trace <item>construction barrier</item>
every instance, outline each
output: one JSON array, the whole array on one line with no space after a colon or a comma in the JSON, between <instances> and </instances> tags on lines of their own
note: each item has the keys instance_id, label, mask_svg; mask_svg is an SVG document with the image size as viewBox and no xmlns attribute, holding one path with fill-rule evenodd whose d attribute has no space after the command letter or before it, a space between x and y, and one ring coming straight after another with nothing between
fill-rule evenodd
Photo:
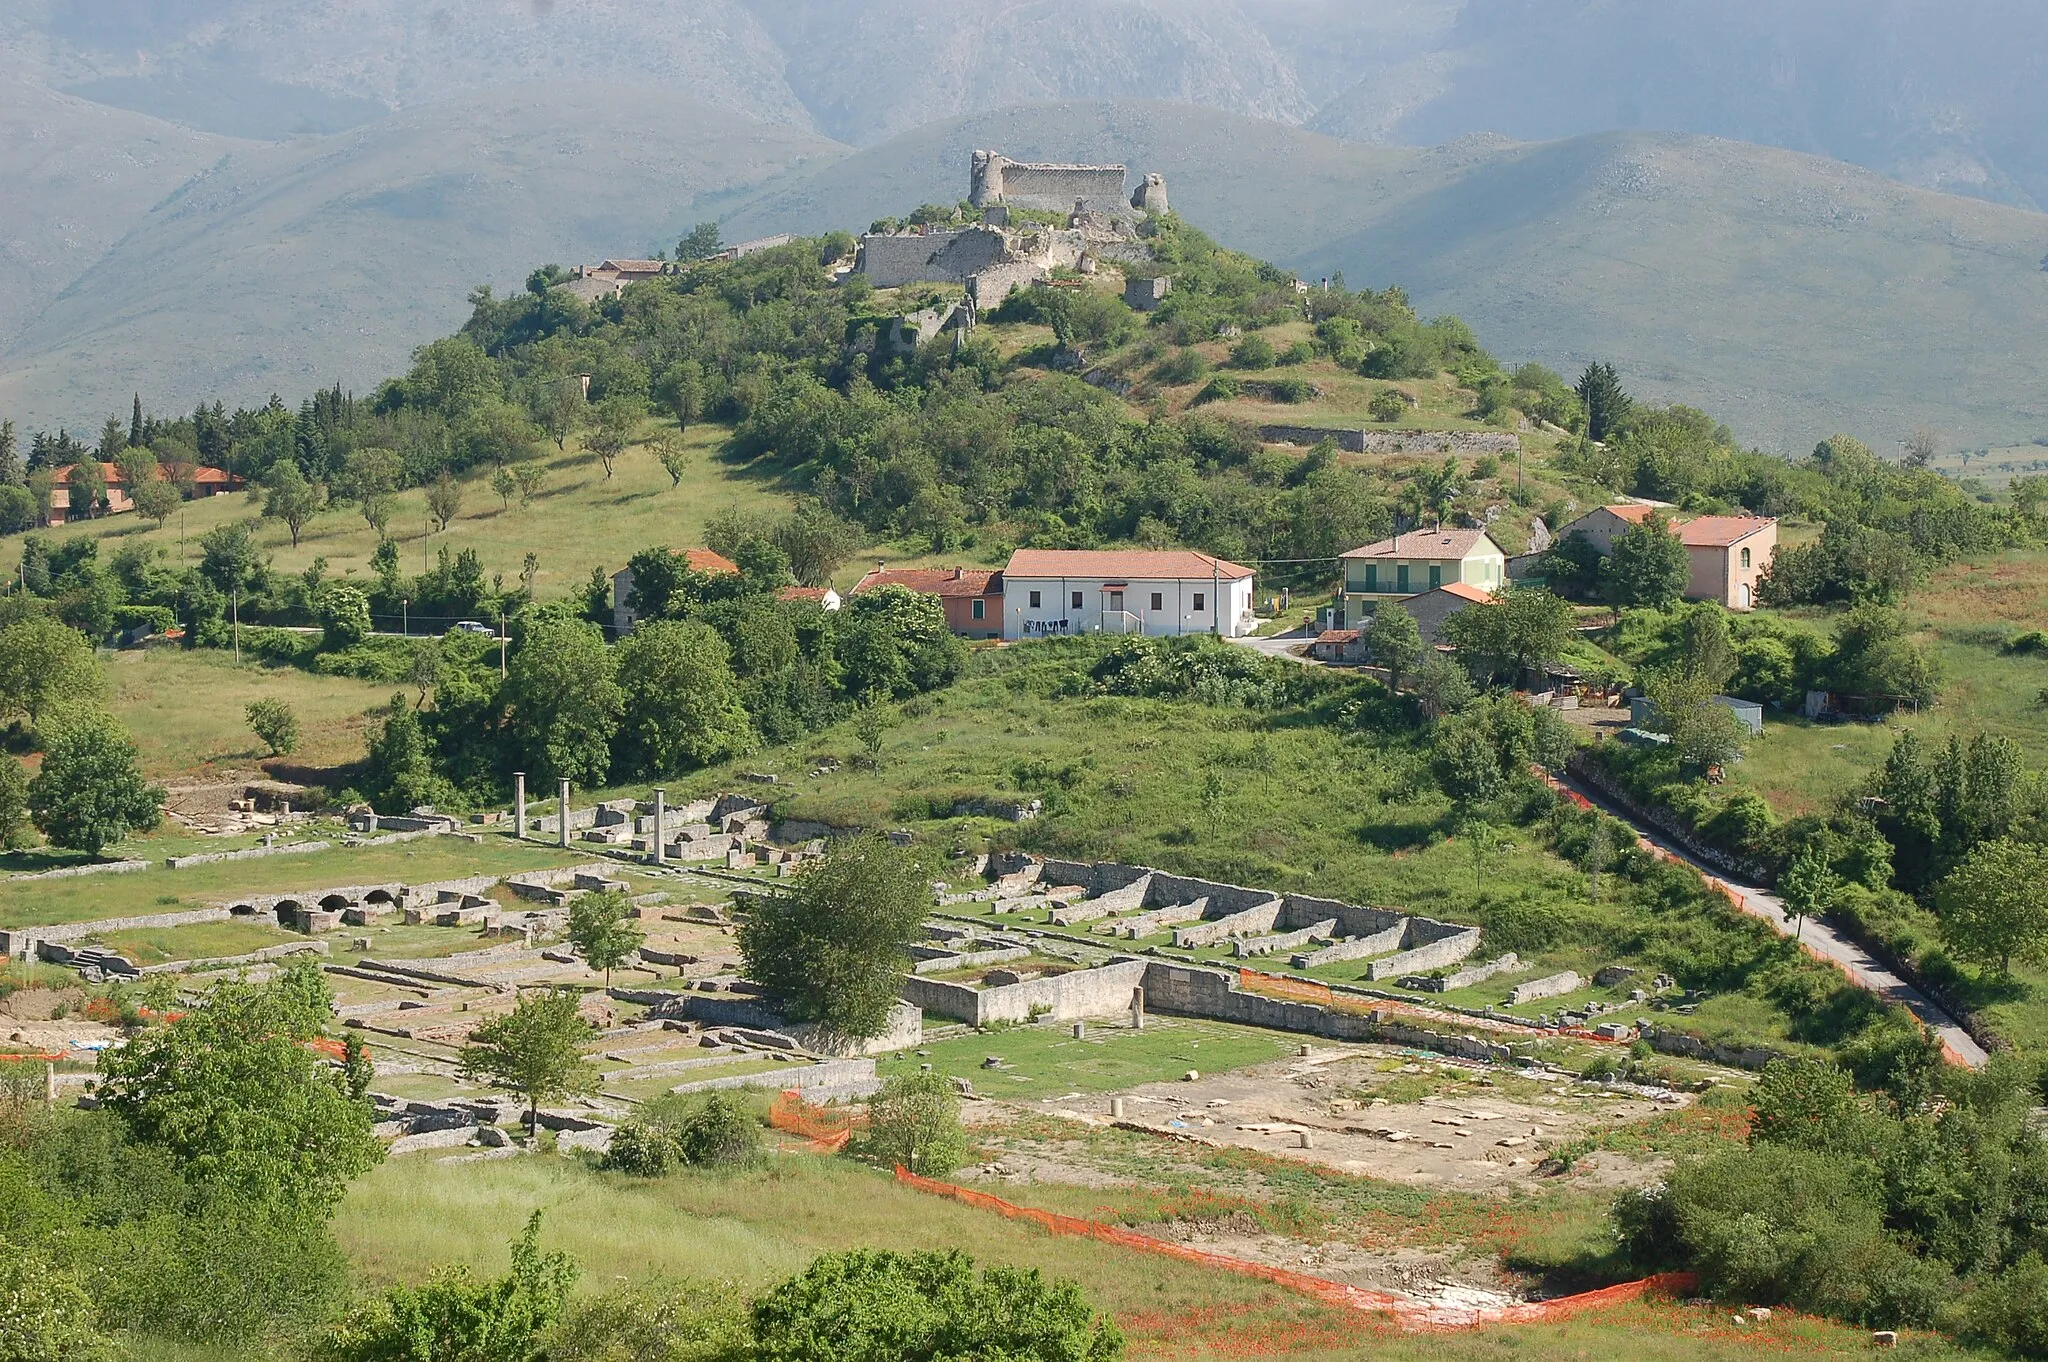
<instances>
[{"instance_id":1,"label":"construction barrier","mask_svg":"<svg viewBox=\"0 0 2048 1362\"><path fill-rule=\"evenodd\" d=\"M771 1128L805 1138L816 1153L835 1154L844 1149L855 1130L865 1126L867 1113L819 1107L806 1101L795 1091L782 1091L770 1107L769 1122Z\"/></svg>"},{"instance_id":2,"label":"construction barrier","mask_svg":"<svg viewBox=\"0 0 2048 1362\"><path fill-rule=\"evenodd\" d=\"M0 1063L18 1062L57 1063L72 1057L60 1052L46 1052L44 1053L0 1053Z\"/></svg>"},{"instance_id":3,"label":"construction barrier","mask_svg":"<svg viewBox=\"0 0 2048 1362\"><path fill-rule=\"evenodd\" d=\"M1326 984L1274 975L1239 967L1239 986L1244 992L1325 1007L1333 1011L1359 1015L1378 1012L1496 1035L1540 1037L1560 1035L1601 1044L1629 1043L1588 1030L1576 1029L1557 1030L1532 1023L1503 1018L1477 1017L1394 1000L1358 998L1335 994Z\"/></svg>"},{"instance_id":4,"label":"construction barrier","mask_svg":"<svg viewBox=\"0 0 2048 1362\"><path fill-rule=\"evenodd\" d=\"M905 1186L1039 1226L1054 1235L1082 1237L1265 1281L1338 1308L1391 1317L1403 1328L1415 1332L1473 1327L1498 1323L1548 1323L1640 1298L1647 1294L1677 1295L1689 1292L1696 1286L1692 1274L1662 1274L1578 1295L1547 1301L1495 1307L1445 1306L1338 1282L1287 1269L1197 1249L1103 1223L1017 1205L984 1192L915 1175L898 1166L896 1179Z\"/></svg>"}]
</instances>

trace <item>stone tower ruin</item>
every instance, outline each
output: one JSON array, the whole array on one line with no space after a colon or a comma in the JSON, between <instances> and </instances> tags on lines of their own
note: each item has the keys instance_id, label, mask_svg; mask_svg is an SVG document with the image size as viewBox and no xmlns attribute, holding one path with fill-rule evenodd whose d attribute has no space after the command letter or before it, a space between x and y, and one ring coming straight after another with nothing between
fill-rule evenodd
<instances>
[{"instance_id":1,"label":"stone tower ruin","mask_svg":"<svg viewBox=\"0 0 2048 1362\"><path fill-rule=\"evenodd\" d=\"M972 154L969 202L980 208L999 206L1062 213L1090 212L1116 216L1134 210L1145 212L1165 212L1166 190L1164 176L1149 174L1135 197L1126 199L1127 166L1016 162L999 153L979 149Z\"/></svg>"}]
</instances>

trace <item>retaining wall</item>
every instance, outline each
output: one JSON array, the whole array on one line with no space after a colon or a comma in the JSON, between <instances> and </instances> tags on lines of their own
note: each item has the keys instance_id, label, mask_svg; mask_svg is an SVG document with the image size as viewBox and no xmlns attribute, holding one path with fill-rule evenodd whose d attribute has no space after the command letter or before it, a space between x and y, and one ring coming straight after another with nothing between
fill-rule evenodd
<instances>
[{"instance_id":1,"label":"retaining wall","mask_svg":"<svg viewBox=\"0 0 2048 1362\"><path fill-rule=\"evenodd\" d=\"M1368 965L1368 978L1375 981L1405 973L1435 969L1459 962L1469 957L1480 946L1481 932L1476 928L1466 928ZM1413 929L1426 923L1430 926L1443 926L1424 919L1412 919L1410 940L1416 934Z\"/></svg>"},{"instance_id":2,"label":"retaining wall","mask_svg":"<svg viewBox=\"0 0 2048 1362\"><path fill-rule=\"evenodd\" d=\"M1276 924L1283 905L1283 899L1273 898L1263 904L1221 917L1210 918L1194 926L1177 930L1174 934L1174 946L1183 949L1209 945L1232 938L1270 931Z\"/></svg>"},{"instance_id":3,"label":"retaining wall","mask_svg":"<svg viewBox=\"0 0 2048 1362\"><path fill-rule=\"evenodd\" d=\"M1281 1000L1244 992L1231 974L1198 967L1170 965L1150 962L1142 981L1149 1010L1357 1042L1370 1041L1408 1046L1473 1059L1504 1061L1513 1057L1509 1048L1464 1035L1435 1032L1403 1023L1335 1012L1319 1005Z\"/></svg>"},{"instance_id":4,"label":"retaining wall","mask_svg":"<svg viewBox=\"0 0 2048 1362\"><path fill-rule=\"evenodd\" d=\"M167 858L167 864L170 869L175 870L201 865L259 859L273 856L317 853L333 849L334 844L325 840L248 848L232 851Z\"/></svg>"},{"instance_id":5,"label":"retaining wall","mask_svg":"<svg viewBox=\"0 0 2048 1362\"><path fill-rule=\"evenodd\" d=\"M1562 996L1578 990L1585 982L1573 970L1560 973L1529 981L1516 986L1509 994L1509 1004L1515 1005Z\"/></svg>"},{"instance_id":6,"label":"retaining wall","mask_svg":"<svg viewBox=\"0 0 2048 1362\"><path fill-rule=\"evenodd\" d=\"M1489 962L1440 977L1428 978L1403 978L1399 981L1400 987L1431 992L1446 992L1473 986L1504 973L1513 971L1522 967L1516 953L1507 953Z\"/></svg>"},{"instance_id":7,"label":"retaining wall","mask_svg":"<svg viewBox=\"0 0 2048 1362\"><path fill-rule=\"evenodd\" d=\"M1400 923L1367 935L1350 937L1317 950L1292 957L1291 963L1296 968L1307 968L1382 955L1399 948L1407 934L1407 924Z\"/></svg>"},{"instance_id":8,"label":"retaining wall","mask_svg":"<svg viewBox=\"0 0 2048 1362\"><path fill-rule=\"evenodd\" d=\"M149 928L175 927L228 920L231 915L227 908L219 907L73 923L35 926L0 930L0 957L20 957L28 954L34 941L65 942L102 932Z\"/></svg>"},{"instance_id":9,"label":"retaining wall","mask_svg":"<svg viewBox=\"0 0 2048 1362\"><path fill-rule=\"evenodd\" d=\"M6 877L8 882L27 882L81 877L102 874L115 874L134 873L151 869L154 863L147 860L125 860L62 868L52 870Z\"/></svg>"},{"instance_id":10,"label":"retaining wall","mask_svg":"<svg viewBox=\"0 0 2048 1362\"><path fill-rule=\"evenodd\" d=\"M738 1089L765 1089L855 1097L870 1095L882 1086L872 1057L827 1060L807 1065L792 1064L760 1073L682 1083L671 1088L670 1092L682 1094Z\"/></svg>"},{"instance_id":11,"label":"retaining wall","mask_svg":"<svg viewBox=\"0 0 2048 1362\"><path fill-rule=\"evenodd\" d=\"M1114 1015L1127 1011L1150 962L1125 958L1097 968L982 989L912 976L905 980L902 998L920 1009L979 1027L999 1022L1027 1022L1036 1009L1056 1022Z\"/></svg>"},{"instance_id":12,"label":"retaining wall","mask_svg":"<svg viewBox=\"0 0 2048 1362\"><path fill-rule=\"evenodd\" d=\"M1386 454L1458 453L1465 454L1514 454L1522 448L1518 434L1480 431L1432 431L1324 428L1286 425L1267 425L1260 428L1260 439L1266 443L1312 446L1328 439L1347 452Z\"/></svg>"}]
</instances>

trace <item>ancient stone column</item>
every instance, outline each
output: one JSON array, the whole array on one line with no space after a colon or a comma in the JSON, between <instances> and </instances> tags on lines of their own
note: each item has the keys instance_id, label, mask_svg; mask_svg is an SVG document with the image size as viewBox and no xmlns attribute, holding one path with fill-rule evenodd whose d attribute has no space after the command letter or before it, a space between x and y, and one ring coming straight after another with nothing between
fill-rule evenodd
<instances>
[{"instance_id":1,"label":"ancient stone column","mask_svg":"<svg viewBox=\"0 0 2048 1362\"><path fill-rule=\"evenodd\" d=\"M515 836L523 841L527 836L526 787L526 777L524 772L516 772L515 777Z\"/></svg>"},{"instance_id":2,"label":"ancient stone column","mask_svg":"<svg viewBox=\"0 0 2048 1362\"><path fill-rule=\"evenodd\" d=\"M657 865L665 864L665 789L657 786L653 792L653 862Z\"/></svg>"},{"instance_id":3,"label":"ancient stone column","mask_svg":"<svg viewBox=\"0 0 2048 1362\"><path fill-rule=\"evenodd\" d=\"M1144 1029L1145 1019L1145 996L1143 987L1134 987L1130 1008L1131 1022L1134 1029L1140 1030Z\"/></svg>"},{"instance_id":4,"label":"ancient stone column","mask_svg":"<svg viewBox=\"0 0 2048 1362\"><path fill-rule=\"evenodd\" d=\"M559 779L558 784L558 845L566 850L570 845L570 800L571 782L567 779Z\"/></svg>"}]
</instances>

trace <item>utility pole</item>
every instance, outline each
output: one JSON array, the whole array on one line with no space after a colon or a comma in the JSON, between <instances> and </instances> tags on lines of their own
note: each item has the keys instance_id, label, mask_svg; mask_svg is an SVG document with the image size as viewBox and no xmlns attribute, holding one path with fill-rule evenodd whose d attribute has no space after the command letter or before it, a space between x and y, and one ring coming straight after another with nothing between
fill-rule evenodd
<instances>
[{"instance_id":1,"label":"utility pole","mask_svg":"<svg viewBox=\"0 0 2048 1362\"><path fill-rule=\"evenodd\" d=\"M422 562L422 574L429 572L428 550L431 533L431 516L423 517Z\"/></svg>"},{"instance_id":2,"label":"utility pole","mask_svg":"<svg viewBox=\"0 0 2048 1362\"><path fill-rule=\"evenodd\" d=\"M238 605L239 587L237 583L231 590L231 616L232 620L234 653L237 664L242 660L239 649L239 624Z\"/></svg>"},{"instance_id":3,"label":"utility pole","mask_svg":"<svg viewBox=\"0 0 2048 1362\"><path fill-rule=\"evenodd\" d=\"M498 612L500 655L500 670L501 680L507 676L506 658L506 636L504 612L501 606Z\"/></svg>"},{"instance_id":4,"label":"utility pole","mask_svg":"<svg viewBox=\"0 0 2048 1362\"><path fill-rule=\"evenodd\" d=\"M409 637L409 598L402 598L402 636Z\"/></svg>"}]
</instances>

